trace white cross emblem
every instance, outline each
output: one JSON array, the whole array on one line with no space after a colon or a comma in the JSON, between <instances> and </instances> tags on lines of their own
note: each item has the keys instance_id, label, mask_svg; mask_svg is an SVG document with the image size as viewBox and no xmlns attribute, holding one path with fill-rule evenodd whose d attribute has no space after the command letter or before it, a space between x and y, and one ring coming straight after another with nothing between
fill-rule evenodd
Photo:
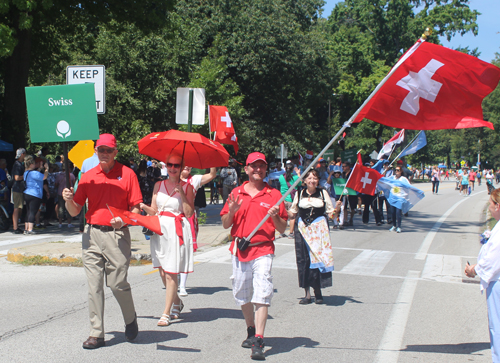
<instances>
[{"instance_id":1,"label":"white cross emblem","mask_svg":"<svg viewBox=\"0 0 500 363\"><path fill-rule=\"evenodd\" d=\"M228 112L226 111L226 115L221 117L221 122L225 122L227 128L231 128L231 126L232 122Z\"/></svg>"},{"instance_id":2,"label":"white cross emblem","mask_svg":"<svg viewBox=\"0 0 500 363\"><path fill-rule=\"evenodd\" d=\"M428 64L417 73L410 71L409 74L397 82L397 85L410 92L405 98L400 108L400 109L413 115L417 115L419 108L419 101L421 97L431 102L434 102L443 84L432 79L435 72L445 64L433 59Z\"/></svg>"},{"instance_id":3,"label":"white cross emblem","mask_svg":"<svg viewBox=\"0 0 500 363\"><path fill-rule=\"evenodd\" d=\"M236 141L236 136L234 133L231 138L231 141Z\"/></svg>"},{"instance_id":4,"label":"white cross emblem","mask_svg":"<svg viewBox=\"0 0 500 363\"><path fill-rule=\"evenodd\" d=\"M372 179L369 178L369 172L365 172L365 176L360 179L362 180L360 180L363 184L363 190L366 186L366 184L370 184L372 183Z\"/></svg>"}]
</instances>

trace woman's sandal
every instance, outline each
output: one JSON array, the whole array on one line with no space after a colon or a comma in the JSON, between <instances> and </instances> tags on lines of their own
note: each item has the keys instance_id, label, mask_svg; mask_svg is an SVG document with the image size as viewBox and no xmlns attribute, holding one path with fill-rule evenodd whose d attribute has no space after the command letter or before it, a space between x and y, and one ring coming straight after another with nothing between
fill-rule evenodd
<instances>
[{"instance_id":1,"label":"woman's sandal","mask_svg":"<svg viewBox=\"0 0 500 363\"><path fill-rule=\"evenodd\" d=\"M173 304L170 317L172 320L175 319L179 319L181 313L184 307L182 300L180 300L180 304L176 305L177 304Z\"/></svg>"},{"instance_id":2,"label":"woman's sandal","mask_svg":"<svg viewBox=\"0 0 500 363\"><path fill-rule=\"evenodd\" d=\"M167 314L162 314L161 318L160 319L157 324L159 326L166 326L170 325L170 316Z\"/></svg>"}]
</instances>

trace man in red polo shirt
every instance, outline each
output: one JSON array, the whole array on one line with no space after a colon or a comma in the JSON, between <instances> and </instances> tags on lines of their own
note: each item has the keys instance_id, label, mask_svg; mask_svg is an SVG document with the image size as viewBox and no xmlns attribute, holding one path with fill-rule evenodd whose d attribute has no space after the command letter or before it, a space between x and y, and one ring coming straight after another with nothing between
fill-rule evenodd
<instances>
[{"instance_id":1,"label":"man in red polo shirt","mask_svg":"<svg viewBox=\"0 0 500 363\"><path fill-rule=\"evenodd\" d=\"M263 181L266 176L267 164L265 157L262 153L254 152L249 155L246 162L245 172L249 176L249 181L234 189L229 196L221 212L223 226L227 229L232 226L231 233L233 239L230 248L232 254L233 272L232 280L233 294L237 304L240 305L247 325L247 339L242 343L242 347L252 348L251 359L264 360L265 356L263 350L264 345L263 336L273 292L271 269L275 248L274 244L275 230L284 233L287 223L287 213L283 203L278 206L275 205L281 199L281 193ZM246 249L242 250L238 247L237 239L248 237L256 226L262 221L266 214L271 215L251 239L250 244Z\"/></svg>"},{"instance_id":2,"label":"man in red polo shirt","mask_svg":"<svg viewBox=\"0 0 500 363\"><path fill-rule=\"evenodd\" d=\"M68 212L73 216L78 214L88 198L88 211L85 216L87 221L82 240L82 259L87 276L89 292L88 297L91 330L89 338L82 344L84 349L95 349L105 345L104 337L105 333L103 324L105 296L103 286L105 281L111 289L121 308L126 326L125 335L128 340L134 340L138 333L137 319L132 297L130 285L127 280L127 276L131 253L131 240L128 228L119 217L114 218L107 206L139 213L139 205L142 201L142 196L136 175L131 169L115 161L117 153L117 146L115 137L110 134L101 134L95 148L100 164L84 173L78 186L77 192L73 195L73 189L64 188L63 195Z\"/></svg>"}]
</instances>

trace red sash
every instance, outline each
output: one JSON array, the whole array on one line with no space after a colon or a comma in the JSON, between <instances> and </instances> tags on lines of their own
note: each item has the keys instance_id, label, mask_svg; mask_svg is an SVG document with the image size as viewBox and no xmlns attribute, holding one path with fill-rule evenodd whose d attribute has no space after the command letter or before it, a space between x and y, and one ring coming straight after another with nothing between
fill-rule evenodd
<instances>
[{"instance_id":1,"label":"red sash","mask_svg":"<svg viewBox=\"0 0 500 363\"><path fill-rule=\"evenodd\" d=\"M179 245L183 245L184 244L183 235L182 224L182 220L185 216L183 213L176 215L170 212L166 212L164 211L159 213L160 216L174 217L175 219L176 234L178 235L179 239Z\"/></svg>"}]
</instances>

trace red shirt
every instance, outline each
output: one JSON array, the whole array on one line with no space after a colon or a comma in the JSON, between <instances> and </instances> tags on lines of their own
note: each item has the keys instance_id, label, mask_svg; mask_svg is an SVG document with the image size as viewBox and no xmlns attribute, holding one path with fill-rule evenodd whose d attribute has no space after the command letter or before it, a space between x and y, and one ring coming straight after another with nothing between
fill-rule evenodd
<instances>
[{"instance_id":1,"label":"red shirt","mask_svg":"<svg viewBox=\"0 0 500 363\"><path fill-rule=\"evenodd\" d=\"M236 213L234 217L231 232L233 239L229 250L232 251L235 243L234 237L244 238L248 236L267 214L269 209L277 203L281 198L281 193L276 189L270 187L266 183L263 190L252 198L245 190L244 187L248 182L244 182L243 185L234 189L231 194L243 200L241 207ZM275 225L270 217L266 221L251 239L251 243L249 247L243 252L236 248L236 255L240 261L247 262L268 254L274 254L275 247L273 242L275 238ZM279 207L280 208L279 215L282 219L287 220L288 216L283 202ZM227 202L223 208L220 214L222 216L229 213L229 208ZM264 242L253 247L252 244L258 242Z\"/></svg>"},{"instance_id":2,"label":"red shirt","mask_svg":"<svg viewBox=\"0 0 500 363\"><path fill-rule=\"evenodd\" d=\"M103 172L100 166L95 167L83 174L73 201L82 206L88 198L88 211L85 216L88 224L96 224L110 226L110 221L113 217L107 207L107 205L120 209L129 211L133 206L142 202L142 196L137 177L133 170L115 161L113 168L107 174Z\"/></svg>"}]
</instances>

